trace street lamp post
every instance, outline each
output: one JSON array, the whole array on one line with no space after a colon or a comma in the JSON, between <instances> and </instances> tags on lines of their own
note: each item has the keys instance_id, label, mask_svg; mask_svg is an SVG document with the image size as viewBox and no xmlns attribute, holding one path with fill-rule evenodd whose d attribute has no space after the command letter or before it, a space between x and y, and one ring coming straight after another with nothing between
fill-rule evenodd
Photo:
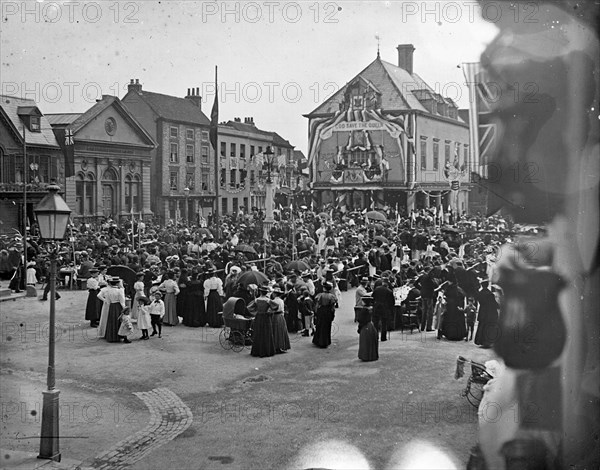
<instances>
[{"instance_id":1,"label":"street lamp post","mask_svg":"<svg viewBox=\"0 0 600 470\"><path fill-rule=\"evenodd\" d=\"M186 186L183 191L184 191L185 197L185 218L186 224L189 224L189 198L190 188Z\"/></svg>"},{"instance_id":2,"label":"street lamp post","mask_svg":"<svg viewBox=\"0 0 600 470\"><path fill-rule=\"evenodd\" d=\"M270 230L274 222L274 217L273 213L274 207L272 172L275 159L275 156L271 146L267 146L264 152L264 163L267 173L267 177L265 187L266 194L265 195L265 218L263 223L264 227L264 238L268 241L270 241Z\"/></svg>"},{"instance_id":3,"label":"street lamp post","mask_svg":"<svg viewBox=\"0 0 600 470\"><path fill-rule=\"evenodd\" d=\"M40 202L34 210L35 215L38 223L41 239L50 243L50 307L49 330L49 346L47 380L47 390L43 392L43 398L42 421L39 458L60 461L61 457L59 449L59 390L55 388L55 308L57 257L60 245L59 241L64 239L71 211L60 195L58 195L59 186L51 183L48 187L49 192Z\"/></svg>"}]
</instances>

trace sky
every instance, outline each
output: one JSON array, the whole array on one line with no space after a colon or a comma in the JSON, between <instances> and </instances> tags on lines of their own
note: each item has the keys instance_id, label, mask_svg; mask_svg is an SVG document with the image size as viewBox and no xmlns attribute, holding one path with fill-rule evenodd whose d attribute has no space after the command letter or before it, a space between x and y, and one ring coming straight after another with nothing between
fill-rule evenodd
<instances>
[{"instance_id":1,"label":"sky","mask_svg":"<svg viewBox=\"0 0 600 470\"><path fill-rule=\"evenodd\" d=\"M138 79L145 90L184 97L188 88L200 88L203 112L209 116L214 98L215 65L218 69L220 121L251 117L260 129L277 132L306 154L309 122L303 115L313 110L376 58L378 42L382 59L397 65L397 44L414 44L414 70L438 92L455 100L461 108L468 107L468 98L460 63L478 61L483 50L496 34L494 23L483 21L475 1L368 1L317 2L313 1L202 2L186 1L1 1L2 19L0 23L0 93L35 99L43 113L85 112L104 94L125 96L130 79Z\"/></svg>"}]
</instances>

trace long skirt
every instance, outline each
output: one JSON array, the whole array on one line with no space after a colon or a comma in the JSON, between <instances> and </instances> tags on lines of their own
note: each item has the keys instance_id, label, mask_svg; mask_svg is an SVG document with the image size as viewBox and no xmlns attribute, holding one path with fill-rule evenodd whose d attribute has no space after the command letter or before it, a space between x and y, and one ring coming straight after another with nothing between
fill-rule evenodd
<instances>
[{"instance_id":1,"label":"long skirt","mask_svg":"<svg viewBox=\"0 0 600 470\"><path fill-rule=\"evenodd\" d=\"M277 351L285 351L291 349L291 346L287 329L287 325L283 313L277 313L273 315L273 337L275 349Z\"/></svg>"},{"instance_id":2,"label":"long skirt","mask_svg":"<svg viewBox=\"0 0 600 470\"><path fill-rule=\"evenodd\" d=\"M192 294L184 305L183 318L182 322L185 326L192 327L203 327L206 323L206 316L204 299L202 295L197 296Z\"/></svg>"},{"instance_id":3,"label":"long skirt","mask_svg":"<svg viewBox=\"0 0 600 470\"><path fill-rule=\"evenodd\" d=\"M118 333L120 325L119 318L123 310L121 304L117 302L118 303L111 303L109 307L107 319L106 328L105 339L109 342L116 342L120 341Z\"/></svg>"},{"instance_id":4,"label":"long skirt","mask_svg":"<svg viewBox=\"0 0 600 470\"><path fill-rule=\"evenodd\" d=\"M89 321L93 324L98 322L100 318L100 311L98 307L102 305L97 299L98 291L97 289L89 289L88 292L89 292L86 306L85 319Z\"/></svg>"},{"instance_id":5,"label":"long skirt","mask_svg":"<svg viewBox=\"0 0 600 470\"><path fill-rule=\"evenodd\" d=\"M268 314L258 314L255 318L253 324L253 341L251 351L251 355L255 357L269 357L275 355L275 350L272 320L272 315Z\"/></svg>"},{"instance_id":6,"label":"long skirt","mask_svg":"<svg viewBox=\"0 0 600 470\"><path fill-rule=\"evenodd\" d=\"M216 290L210 290L207 300L206 312L206 316L207 322L210 327L217 328L222 326L222 318L217 314L223 311L223 303L221 297Z\"/></svg>"},{"instance_id":7,"label":"long skirt","mask_svg":"<svg viewBox=\"0 0 600 470\"><path fill-rule=\"evenodd\" d=\"M378 360L378 333L373 323L370 321L360 329L359 338L359 343L358 358L364 361L373 361Z\"/></svg>"},{"instance_id":8,"label":"long skirt","mask_svg":"<svg viewBox=\"0 0 600 470\"><path fill-rule=\"evenodd\" d=\"M331 343L331 339L332 315L329 313L321 312L317 312L315 320L315 334L313 338L313 344L321 348L327 348Z\"/></svg>"},{"instance_id":9,"label":"long skirt","mask_svg":"<svg viewBox=\"0 0 600 470\"><path fill-rule=\"evenodd\" d=\"M174 293L166 293L164 301L165 309L165 314L163 318L163 324L170 326L175 326L179 324L179 320L177 315L176 306L176 297Z\"/></svg>"},{"instance_id":10,"label":"long skirt","mask_svg":"<svg viewBox=\"0 0 600 470\"><path fill-rule=\"evenodd\" d=\"M447 310L442 317L441 335L447 339L453 341L459 341L465 339L467 336L467 330L464 315L465 314L457 310Z\"/></svg>"}]
</instances>

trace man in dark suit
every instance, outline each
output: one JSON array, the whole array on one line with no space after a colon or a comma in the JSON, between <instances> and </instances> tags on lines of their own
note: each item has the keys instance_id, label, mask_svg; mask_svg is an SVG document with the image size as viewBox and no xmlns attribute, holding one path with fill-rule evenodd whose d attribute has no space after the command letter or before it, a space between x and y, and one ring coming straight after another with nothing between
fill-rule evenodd
<instances>
[{"instance_id":1,"label":"man in dark suit","mask_svg":"<svg viewBox=\"0 0 600 470\"><path fill-rule=\"evenodd\" d=\"M388 322L393 318L393 312L395 301L394 294L390 287L387 279L384 279L382 283L374 289L373 294L374 305L373 306L373 322L376 327L381 333L381 341L387 341Z\"/></svg>"}]
</instances>

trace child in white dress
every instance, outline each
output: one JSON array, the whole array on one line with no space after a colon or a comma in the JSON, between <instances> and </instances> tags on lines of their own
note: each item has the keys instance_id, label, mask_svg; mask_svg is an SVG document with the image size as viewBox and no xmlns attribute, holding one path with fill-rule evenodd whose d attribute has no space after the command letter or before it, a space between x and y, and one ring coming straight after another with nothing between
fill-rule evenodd
<instances>
[{"instance_id":1,"label":"child in white dress","mask_svg":"<svg viewBox=\"0 0 600 470\"><path fill-rule=\"evenodd\" d=\"M150 302L148 298L143 296L137 298L138 321L137 326L141 330L142 334L141 340L148 340L149 338L148 330L151 328L151 319L148 307L147 306Z\"/></svg>"}]
</instances>

